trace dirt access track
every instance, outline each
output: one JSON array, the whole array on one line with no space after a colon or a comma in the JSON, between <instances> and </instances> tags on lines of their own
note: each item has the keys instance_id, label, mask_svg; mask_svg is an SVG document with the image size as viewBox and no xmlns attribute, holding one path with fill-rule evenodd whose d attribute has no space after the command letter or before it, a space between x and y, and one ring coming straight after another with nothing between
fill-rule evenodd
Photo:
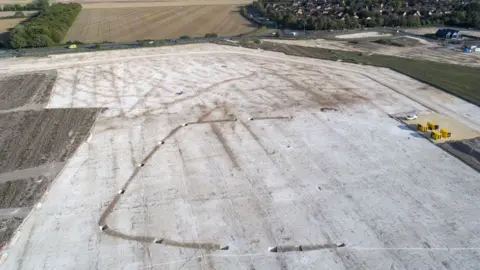
<instances>
[{"instance_id":1,"label":"dirt access track","mask_svg":"<svg viewBox=\"0 0 480 270\"><path fill-rule=\"evenodd\" d=\"M475 269L478 264L480 202L476 199L480 184L477 172L412 131L388 115L416 111L433 111L448 115L475 129L480 125L480 108L387 69L287 56L279 53L208 44L52 56L40 59L27 58L6 60L0 73L13 74L27 70L57 69L58 77L48 104L48 108L110 108L99 116L87 142L82 144L55 181L41 205L25 221L2 257L5 269L63 269L67 268L96 269L304 269L426 269L430 268Z\"/></svg>"}]
</instances>

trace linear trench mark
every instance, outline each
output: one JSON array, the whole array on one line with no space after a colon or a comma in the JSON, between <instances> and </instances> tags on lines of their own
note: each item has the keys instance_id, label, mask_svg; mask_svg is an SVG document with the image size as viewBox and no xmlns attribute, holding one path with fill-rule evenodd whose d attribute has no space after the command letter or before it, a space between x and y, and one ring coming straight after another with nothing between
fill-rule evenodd
<instances>
[{"instance_id":1,"label":"linear trench mark","mask_svg":"<svg viewBox=\"0 0 480 270\"><path fill-rule=\"evenodd\" d=\"M302 251L308 251L324 249L334 249L342 247L346 247L344 243L335 244L327 243L328 244L308 245L284 245L272 247L269 248L268 251L278 253L289 252Z\"/></svg>"},{"instance_id":2,"label":"linear trench mark","mask_svg":"<svg viewBox=\"0 0 480 270\"><path fill-rule=\"evenodd\" d=\"M217 138L221 143L223 147L229 158L235 167L239 168L240 167L236 158L232 150L228 144L227 145L227 141L225 137L222 133L219 127L213 123L210 124L210 125L213 132Z\"/></svg>"}]
</instances>

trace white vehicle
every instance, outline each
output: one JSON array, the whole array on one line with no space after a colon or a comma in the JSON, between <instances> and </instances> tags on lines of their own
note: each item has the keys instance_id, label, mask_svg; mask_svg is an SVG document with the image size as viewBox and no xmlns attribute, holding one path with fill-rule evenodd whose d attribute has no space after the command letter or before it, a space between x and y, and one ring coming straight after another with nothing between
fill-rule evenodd
<instances>
[{"instance_id":1,"label":"white vehicle","mask_svg":"<svg viewBox=\"0 0 480 270\"><path fill-rule=\"evenodd\" d=\"M407 120L414 120L418 118L417 115L413 114L412 115L408 115L404 118Z\"/></svg>"}]
</instances>

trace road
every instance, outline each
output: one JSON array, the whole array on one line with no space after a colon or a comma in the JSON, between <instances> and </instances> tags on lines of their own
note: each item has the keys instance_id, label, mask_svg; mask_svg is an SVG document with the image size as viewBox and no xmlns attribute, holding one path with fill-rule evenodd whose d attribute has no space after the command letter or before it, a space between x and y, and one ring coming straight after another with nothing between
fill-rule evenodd
<instances>
[{"instance_id":1,"label":"road","mask_svg":"<svg viewBox=\"0 0 480 270\"><path fill-rule=\"evenodd\" d=\"M79 49L88 49L97 50L101 48L104 49L113 49L118 48L118 49L127 47L132 48L144 47L153 46L157 46L163 43L163 39L162 41L152 41L152 43L140 42L122 42L112 43L92 44L77 44L77 49L69 49L67 44L63 47L54 47L34 48L15 50L0 50L0 57L8 57L21 56L34 55L40 53L50 53L67 52L69 51L74 52ZM216 38L202 38L180 39L171 39L166 42L169 44L187 44L207 42L223 40L230 39L236 37L218 37ZM101 46L98 49L97 46Z\"/></svg>"},{"instance_id":2,"label":"road","mask_svg":"<svg viewBox=\"0 0 480 270\"><path fill-rule=\"evenodd\" d=\"M90 44L77 44L77 49L69 49L67 45L60 47L33 48L16 50L0 50L0 57L9 57L33 55L41 53L47 53L74 52L79 49L89 49L93 50L108 49L134 48L154 46L158 46L164 44L165 40L157 40L150 43L144 41L142 42L135 41L131 42L102 43ZM186 39L171 39L167 40L167 44L173 45L176 44L190 44L226 40L237 40L241 38L238 36L228 36L224 37L206 38L202 37ZM290 37L294 38L297 37L323 38L331 32L329 31L313 31L291 30L281 30L284 37ZM399 32L403 35L426 39L424 36L410 33L400 29ZM272 38L272 34L259 33L261 34L253 34L248 36L259 38ZM396 28L382 28L379 30L399 30ZM272 32L278 31L280 29L272 29ZM291 35L295 31L295 36Z\"/></svg>"}]
</instances>

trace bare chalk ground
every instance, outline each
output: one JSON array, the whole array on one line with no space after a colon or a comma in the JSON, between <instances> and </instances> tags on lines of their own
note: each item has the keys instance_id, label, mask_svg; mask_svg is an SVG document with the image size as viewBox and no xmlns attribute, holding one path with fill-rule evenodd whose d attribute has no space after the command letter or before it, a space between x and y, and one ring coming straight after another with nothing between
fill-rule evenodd
<instances>
[{"instance_id":1,"label":"bare chalk ground","mask_svg":"<svg viewBox=\"0 0 480 270\"><path fill-rule=\"evenodd\" d=\"M42 59L10 59L4 73L16 73L26 69L58 69L58 76L48 107L53 108L76 107L106 107L93 128L91 137L80 147L53 184L43 202L32 212L4 253L2 267L9 269L373 269L476 269L478 265L480 203L477 198L480 185L478 173L388 115L414 111L431 111L448 115L478 131L480 112L477 107L386 69L286 56L282 54L206 44L166 48L65 55Z\"/></svg>"}]
</instances>

